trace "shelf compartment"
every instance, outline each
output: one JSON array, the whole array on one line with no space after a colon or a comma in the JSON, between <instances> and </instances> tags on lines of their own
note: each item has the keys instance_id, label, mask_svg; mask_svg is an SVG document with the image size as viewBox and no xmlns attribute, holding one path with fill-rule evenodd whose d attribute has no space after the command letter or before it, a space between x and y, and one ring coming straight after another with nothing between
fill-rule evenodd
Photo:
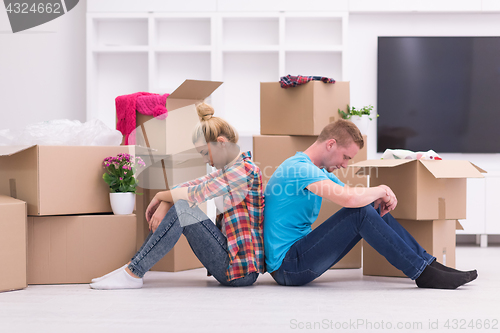
<instances>
[{"instance_id":1,"label":"shelf compartment","mask_svg":"<svg viewBox=\"0 0 500 333\"><path fill-rule=\"evenodd\" d=\"M93 49L92 52L97 53L147 53L148 51L148 46L108 46L104 47L98 47Z\"/></svg>"},{"instance_id":2,"label":"shelf compartment","mask_svg":"<svg viewBox=\"0 0 500 333\"><path fill-rule=\"evenodd\" d=\"M95 46L99 48L104 47L131 46L148 46L148 22L147 18L94 18L95 26Z\"/></svg>"},{"instance_id":3,"label":"shelf compartment","mask_svg":"<svg viewBox=\"0 0 500 333\"><path fill-rule=\"evenodd\" d=\"M163 93L171 93L187 79L202 80L211 80L211 52L159 52L155 54L157 68L156 74L157 76L157 82L155 86L162 90Z\"/></svg>"},{"instance_id":4,"label":"shelf compartment","mask_svg":"<svg viewBox=\"0 0 500 333\"><path fill-rule=\"evenodd\" d=\"M342 80L342 54L338 52L314 52L290 51L285 53L285 70L286 74L294 75L315 76L325 76L340 81Z\"/></svg>"},{"instance_id":5,"label":"shelf compartment","mask_svg":"<svg viewBox=\"0 0 500 333\"><path fill-rule=\"evenodd\" d=\"M177 47L182 46L207 46L211 44L211 19L207 17L203 17L199 18L157 18L155 22L156 24L156 45L161 47L166 46L173 46Z\"/></svg>"},{"instance_id":6,"label":"shelf compartment","mask_svg":"<svg viewBox=\"0 0 500 333\"><path fill-rule=\"evenodd\" d=\"M306 46L315 45L331 46L336 45L342 45L342 17L324 18L319 17L317 18L309 17L305 18L301 17L287 17L285 20L285 45L302 45Z\"/></svg>"},{"instance_id":7,"label":"shelf compartment","mask_svg":"<svg viewBox=\"0 0 500 333\"><path fill-rule=\"evenodd\" d=\"M107 125L112 128L116 128L116 114L115 99L117 96L129 94L142 91L148 91L148 58L147 54L108 54L95 54L96 72L96 83L92 88L94 93L97 98L97 106L99 118Z\"/></svg>"},{"instance_id":8,"label":"shelf compartment","mask_svg":"<svg viewBox=\"0 0 500 333\"><path fill-rule=\"evenodd\" d=\"M224 84L218 89L222 90L225 103L224 102L222 113L227 120L240 132L260 133L260 82L273 81L279 81L279 52L232 52L228 53L223 53L223 78Z\"/></svg>"},{"instance_id":9,"label":"shelf compartment","mask_svg":"<svg viewBox=\"0 0 500 333\"><path fill-rule=\"evenodd\" d=\"M267 17L259 18L248 17L244 18L223 18L222 29L222 41L223 47L227 47L249 45L253 46L258 45L279 45L279 18L275 17Z\"/></svg>"}]
</instances>

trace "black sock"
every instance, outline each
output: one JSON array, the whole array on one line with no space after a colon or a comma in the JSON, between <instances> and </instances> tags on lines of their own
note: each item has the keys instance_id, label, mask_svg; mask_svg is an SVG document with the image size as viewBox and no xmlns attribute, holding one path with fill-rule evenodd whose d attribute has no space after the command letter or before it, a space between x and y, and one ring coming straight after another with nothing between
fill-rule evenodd
<instances>
[{"instance_id":1,"label":"black sock","mask_svg":"<svg viewBox=\"0 0 500 333\"><path fill-rule=\"evenodd\" d=\"M455 289L473 280L477 277L477 272L475 276L471 275L467 272L451 272L443 271L429 265L428 265L421 274L415 281L418 287L423 288L446 289Z\"/></svg>"},{"instance_id":2,"label":"black sock","mask_svg":"<svg viewBox=\"0 0 500 333\"><path fill-rule=\"evenodd\" d=\"M466 271L462 271L454 269L450 267L444 265L440 263L436 260L435 260L429 265L439 270L448 272L463 273L468 273L470 278L472 278L472 280L471 281L477 278L477 272L476 270Z\"/></svg>"}]
</instances>

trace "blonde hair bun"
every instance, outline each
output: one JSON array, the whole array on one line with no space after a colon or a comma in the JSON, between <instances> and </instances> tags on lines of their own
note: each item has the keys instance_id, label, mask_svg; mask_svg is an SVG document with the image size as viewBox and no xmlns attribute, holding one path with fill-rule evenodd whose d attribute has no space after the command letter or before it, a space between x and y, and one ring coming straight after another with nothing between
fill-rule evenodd
<instances>
[{"instance_id":1,"label":"blonde hair bun","mask_svg":"<svg viewBox=\"0 0 500 333\"><path fill-rule=\"evenodd\" d=\"M199 117L202 121L207 121L213 117L214 113L215 112L213 107L208 104L204 103L206 102L199 103L201 104L196 105L196 109Z\"/></svg>"}]
</instances>

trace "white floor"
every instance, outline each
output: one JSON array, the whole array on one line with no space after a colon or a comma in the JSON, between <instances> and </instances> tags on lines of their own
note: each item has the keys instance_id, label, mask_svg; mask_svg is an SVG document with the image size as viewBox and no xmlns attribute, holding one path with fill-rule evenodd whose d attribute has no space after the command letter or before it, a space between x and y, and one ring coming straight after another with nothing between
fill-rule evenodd
<instances>
[{"instance_id":1,"label":"white floor","mask_svg":"<svg viewBox=\"0 0 500 333\"><path fill-rule=\"evenodd\" d=\"M145 275L145 288L138 290L112 291L91 290L88 285L65 285L31 286L24 290L4 293L0 293L0 332L184 332L283 332L312 331L361 332L452 332L500 331L500 246L491 246L487 248L460 245L457 249L457 268L462 269L478 269L479 276L477 280L456 290L437 290L419 289L410 279L363 276L361 269L331 270L309 285L301 287L283 287L276 284L269 274L262 275L254 286L243 288L231 288L219 286L213 278L206 277L206 270L200 269L175 273L150 272ZM489 323L489 329L483 329Z\"/></svg>"}]
</instances>

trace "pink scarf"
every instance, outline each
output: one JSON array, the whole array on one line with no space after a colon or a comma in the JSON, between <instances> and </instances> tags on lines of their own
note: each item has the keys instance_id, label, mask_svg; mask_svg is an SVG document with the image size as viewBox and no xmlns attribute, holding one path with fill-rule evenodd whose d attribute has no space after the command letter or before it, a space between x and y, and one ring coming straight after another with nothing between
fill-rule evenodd
<instances>
[{"instance_id":1,"label":"pink scarf","mask_svg":"<svg viewBox=\"0 0 500 333\"><path fill-rule=\"evenodd\" d=\"M169 94L165 94L161 95L144 92L138 92L133 94L118 96L115 100L117 119L117 123L116 128L124 135L125 139L124 145L135 144L135 138L129 138L130 134L136 129L136 110L142 114L146 115L150 115L156 118L165 119L167 113L166 104L166 100Z\"/></svg>"}]
</instances>

